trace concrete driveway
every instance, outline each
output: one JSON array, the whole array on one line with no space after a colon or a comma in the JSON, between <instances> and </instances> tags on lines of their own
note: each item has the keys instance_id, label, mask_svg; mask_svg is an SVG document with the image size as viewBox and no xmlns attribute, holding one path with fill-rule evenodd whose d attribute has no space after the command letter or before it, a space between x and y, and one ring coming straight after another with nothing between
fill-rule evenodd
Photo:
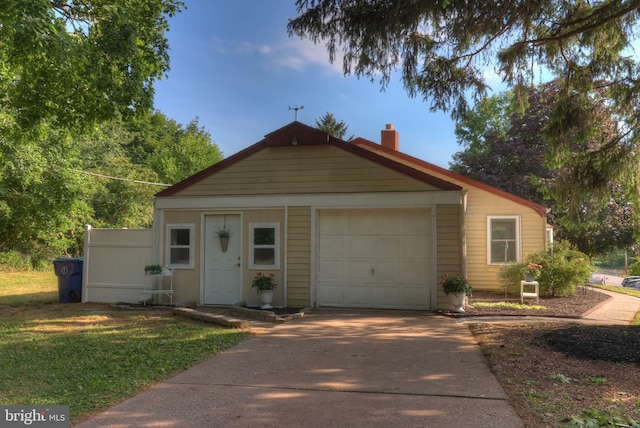
<instances>
[{"instance_id":1,"label":"concrete driveway","mask_svg":"<svg viewBox=\"0 0 640 428\"><path fill-rule=\"evenodd\" d=\"M451 319L427 313L416 312L323 309L312 311L304 317L271 328L230 349L123 402L79 425L84 428L96 427L278 427L523 427L522 423L508 403L505 393L492 373L466 326Z\"/></svg>"}]
</instances>

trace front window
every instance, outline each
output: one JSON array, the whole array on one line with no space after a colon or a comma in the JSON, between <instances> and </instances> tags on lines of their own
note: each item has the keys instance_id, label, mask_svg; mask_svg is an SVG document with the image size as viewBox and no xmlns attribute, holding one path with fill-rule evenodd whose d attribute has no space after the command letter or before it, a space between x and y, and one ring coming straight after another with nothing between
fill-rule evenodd
<instances>
[{"instance_id":1,"label":"front window","mask_svg":"<svg viewBox=\"0 0 640 428\"><path fill-rule=\"evenodd\" d=\"M267 224L250 224L250 242L251 268L279 268L279 225L275 223Z\"/></svg>"},{"instance_id":2,"label":"front window","mask_svg":"<svg viewBox=\"0 0 640 428\"><path fill-rule=\"evenodd\" d=\"M167 254L166 259L170 268L193 268L194 244L194 225L170 224L167 227Z\"/></svg>"},{"instance_id":3,"label":"front window","mask_svg":"<svg viewBox=\"0 0 640 428\"><path fill-rule=\"evenodd\" d=\"M489 264L503 264L520 261L520 230L518 217L488 217L488 244Z\"/></svg>"}]
</instances>

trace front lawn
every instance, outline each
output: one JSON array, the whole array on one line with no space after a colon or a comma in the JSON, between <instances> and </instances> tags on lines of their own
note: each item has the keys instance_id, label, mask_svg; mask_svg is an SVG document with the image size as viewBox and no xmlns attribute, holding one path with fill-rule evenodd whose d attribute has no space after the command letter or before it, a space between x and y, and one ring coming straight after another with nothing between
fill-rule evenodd
<instances>
[{"instance_id":1,"label":"front lawn","mask_svg":"<svg viewBox=\"0 0 640 428\"><path fill-rule=\"evenodd\" d=\"M58 279L55 274L52 267L49 271L30 271L22 272L0 273L0 305L14 305L57 302L59 300L58 295Z\"/></svg>"},{"instance_id":2,"label":"front lawn","mask_svg":"<svg viewBox=\"0 0 640 428\"><path fill-rule=\"evenodd\" d=\"M69 405L73 423L93 412L104 409L136 393L161 380L236 344L248 336L246 331L226 329L172 315L170 311L154 309L135 311L113 309L108 304L81 303L69 304L51 303L53 292L57 301L57 282L54 275L55 291L21 285L33 277L31 271L23 274L0 274L0 365L3 369L3 380L0 384L0 404Z\"/></svg>"}]
</instances>

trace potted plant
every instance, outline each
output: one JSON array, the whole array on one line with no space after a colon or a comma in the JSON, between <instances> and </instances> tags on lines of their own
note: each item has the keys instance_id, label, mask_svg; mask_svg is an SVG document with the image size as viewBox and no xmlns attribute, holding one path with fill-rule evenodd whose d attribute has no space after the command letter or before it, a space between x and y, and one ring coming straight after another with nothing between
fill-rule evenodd
<instances>
[{"instance_id":1,"label":"potted plant","mask_svg":"<svg viewBox=\"0 0 640 428\"><path fill-rule=\"evenodd\" d=\"M471 295L472 289L466 278L459 274L451 278L448 274L444 274L440 282L446 295L450 295L450 299L453 312L464 312L465 298Z\"/></svg>"},{"instance_id":2,"label":"potted plant","mask_svg":"<svg viewBox=\"0 0 640 428\"><path fill-rule=\"evenodd\" d=\"M260 298L261 304L261 309L268 309L272 308L273 291L278 285L275 281L275 275L272 273L268 274L264 274L261 272L257 272L253 279L251 286L257 289L258 294Z\"/></svg>"},{"instance_id":3,"label":"potted plant","mask_svg":"<svg viewBox=\"0 0 640 428\"><path fill-rule=\"evenodd\" d=\"M219 237L222 252L226 252L228 247L228 244L230 236L230 231L226 227L219 229L218 229L215 234Z\"/></svg>"},{"instance_id":4,"label":"potted plant","mask_svg":"<svg viewBox=\"0 0 640 428\"><path fill-rule=\"evenodd\" d=\"M534 263L527 263L521 270L524 276L525 282L531 282L536 281L539 277L541 273L542 265Z\"/></svg>"},{"instance_id":5,"label":"potted plant","mask_svg":"<svg viewBox=\"0 0 640 428\"><path fill-rule=\"evenodd\" d=\"M162 273L162 267L159 265L156 264L152 265L145 265L144 270L146 275L158 275Z\"/></svg>"}]
</instances>

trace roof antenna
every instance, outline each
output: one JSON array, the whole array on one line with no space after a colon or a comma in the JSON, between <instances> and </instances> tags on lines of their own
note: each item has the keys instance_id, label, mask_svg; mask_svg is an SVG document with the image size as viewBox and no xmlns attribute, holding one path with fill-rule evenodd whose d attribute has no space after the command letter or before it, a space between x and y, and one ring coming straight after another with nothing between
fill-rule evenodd
<instances>
[{"instance_id":1,"label":"roof antenna","mask_svg":"<svg viewBox=\"0 0 640 428\"><path fill-rule=\"evenodd\" d=\"M295 121L297 121L298 110L300 110L304 109L304 106L295 106L293 107L289 106L288 109L291 110L295 110Z\"/></svg>"}]
</instances>

